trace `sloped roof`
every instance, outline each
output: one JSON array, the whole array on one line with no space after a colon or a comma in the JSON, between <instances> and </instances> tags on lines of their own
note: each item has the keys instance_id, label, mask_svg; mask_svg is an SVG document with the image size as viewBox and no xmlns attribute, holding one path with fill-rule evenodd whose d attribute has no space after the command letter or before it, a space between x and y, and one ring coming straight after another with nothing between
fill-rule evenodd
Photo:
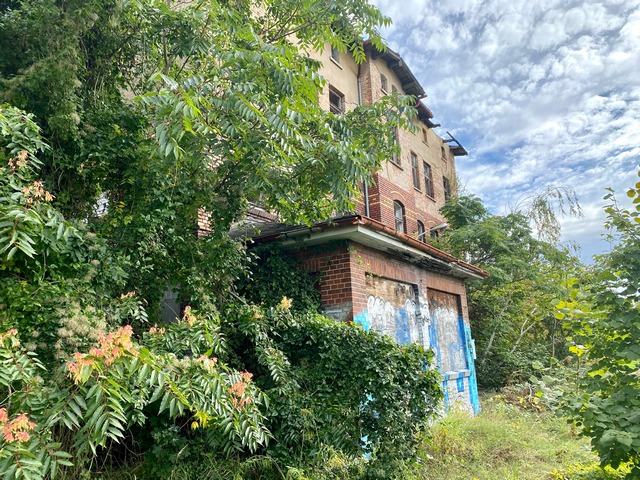
<instances>
[{"instance_id":1,"label":"sloped roof","mask_svg":"<svg viewBox=\"0 0 640 480\"><path fill-rule=\"evenodd\" d=\"M299 226L281 225L273 228L252 238L254 243L265 243L273 241L280 241L285 246L295 247L313 246L335 240L352 240L392 254L426 269L464 279L481 279L489 276L487 271L463 261L450 254L402 233L375 220L359 215L349 215L336 218L310 226Z\"/></svg>"}]
</instances>

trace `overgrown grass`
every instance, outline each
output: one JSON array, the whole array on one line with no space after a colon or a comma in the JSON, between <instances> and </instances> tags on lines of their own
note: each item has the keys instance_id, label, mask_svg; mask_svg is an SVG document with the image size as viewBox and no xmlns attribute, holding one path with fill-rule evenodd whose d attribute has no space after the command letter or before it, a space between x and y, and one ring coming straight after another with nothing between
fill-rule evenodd
<instances>
[{"instance_id":1,"label":"overgrown grass","mask_svg":"<svg viewBox=\"0 0 640 480\"><path fill-rule=\"evenodd\" d=\"M474 419L464 412L455 412L439 422L430 433L430 437L424 441L421 462L423 466L418 477L423 480L603 480L623 479L626 471L600 470L597 457L590 450L588 441L579 437L577 431L564 420L547 411L533 411L506 402L500 396L483 398L483 412Z\"/></svg>"}]
</instances>

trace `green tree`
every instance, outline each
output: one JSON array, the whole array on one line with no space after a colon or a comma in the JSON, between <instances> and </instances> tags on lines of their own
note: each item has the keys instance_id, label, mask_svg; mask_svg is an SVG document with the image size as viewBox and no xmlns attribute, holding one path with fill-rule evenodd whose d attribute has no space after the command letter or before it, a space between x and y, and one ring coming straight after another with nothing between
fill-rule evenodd
<instances>
[{"instance_id":1,"label":"green tree","mask_svg":"<svg viewBox=\"0 0 640 480\"><path fill-rule=\"evenodd\" d=\"M599 257L592 281L577 289L573 302L561 302L558 306L571 332L572 350L582 359L588 373L578 378L577 388L566 392L564 409L582 428L582 433L591 438L594 449L600 456L602 464L616 467L623 462L628 462L634 468L627 478L638 478L640 474L640 243L640 181L627 192L632 201L632 208L621 208L611 190L604 198L613 202L606 209L608 216L607 227L614 245L610 253Z\"/></svg>"},{"instance_id":2,"label":"green tree","mask_svg":"<svg viewBox=\"0 0 640 480\"><path fill-rule=\"evenodd\" d=\"M41 154L43 186L57 195L56 207L68 218L89 222L90 230L109 240L111 251L129 259L131 266L122 291L136 290L154 310L166 287L179 285L185 297L195 301L203 290L225 296L238 273L242 252L227 236L230 225L241 218L252 201L279 213L283 221L309 223L352 208L358 182L392 153L393 126L405 123L412 110L410 98L398 97L338 115L322 111L317 103L325 81L316 73L320 65L306 54L328 43L363 59L361 38L367 36L380 46L377 26L389 21L364 0L349 0L338 5L330 1L211 1L172 5L164 0L106 1L22 0L3 4L0 31L0 99L33 113L52 149ZM207 214L207 235L194 235L202 213Z\"/></svg>"},{"instance_id":3,"label":"green tree","mask_svg":"<svg viewBox=\"0 0 640 480\"><path fill-rule=\"evenodd\" d=\"M414 99L398 96L339 115L325 112L317 104L325 83L307 52L330 45L363 59L361 38L368 37L381 47L377 27L389 21L364 0L328 1L216 0L174 3L163 0L17 0L0 3L0 101L7 102L0 112L0 331L2 336L0 394L3 428L8 425L21 437L0 446L0 461L17 477L22 459L33 479L50 474L54 460L65 467L65 451L74 454L74 465L68 476L87 474L82 468L124 461L130 449L147 456L148 478L164 477L186 458L233 456L229 461L244 465L261 455L282 471L305 472L332 458L339 474L344 459L359 467L358 476L399 479L417 434L434 415L440 395L436 374L422 368L431 358L419 348L403 347L353 326L337 325L316 317L292 318L284 304L272 311L249 306L232 288L246 264L244 248L227 234L253 202L268 207L284 221L310 223L351 208L358 182L393 153L394 127L409 127ZM171 286L199 313L197 319L150 327L147 318L157 319L162 295ZM122 338L124 325L131 325L138 338L117 347L123 356L103 358L105 339ZM247 418L229 419L247 389ZM241 370L251 367L255 376L251 386L238 385ZM354 431L339 429L344 412ZM302 422L310 428L300 437L294 428ZM373 456L369 463L361 456L365 450ZM288 393L302 402L290 404Z\"/></svg>"},{"instance_id":4,"label":"green tree","mask_svg":"<svg viewBox=\"0 0 640 480\"><path fill-rule=\"evenodd\" d=\"M534 230L551 230L544 238L557 236L555 219L552 208L543 198L550 200L546 193L523 204L524 212L514 211L502 216L491 214L476 196L462 196L450 200L442 210L452 228L438 244L463 259L488 270L490 277L480 282L471 282L468 291L469 312L477 348L478 382L482 388L499 388L510 382L526 380L534 371L531 363L539 361L546 365L555 357L562 357L567 353L562 325L555 317L554 300L566 296L569 287L567 281L579 266L579 262L564 248L540 239L534 234ZM535 204L544 205L543 212L531 216L529 209L540 210Z\"/></svg>"}]
</instances>

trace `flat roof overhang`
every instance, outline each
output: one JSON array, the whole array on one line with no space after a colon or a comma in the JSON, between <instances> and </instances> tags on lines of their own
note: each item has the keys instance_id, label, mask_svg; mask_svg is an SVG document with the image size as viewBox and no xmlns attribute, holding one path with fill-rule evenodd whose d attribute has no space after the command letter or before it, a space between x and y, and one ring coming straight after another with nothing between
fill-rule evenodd
<instances>
[{"instance_id":1,"label":"flat roof overhang","mask_svg":"<svg viewBox=\"0 0 640 480\"><path fill-rule=\"evenodd\" d=\"M311 247L338 240L344 240L353 241L389 254L430 271L447 275L466 280L487 278L489 274L485 271L432 246L400 233L381 223L366 217L356 216L349 216L336 219L309 227L302 227L260 237L256 237L254 241L258 243L273 241L279 241L284 248L302 248Z\"/></svg>"}]
</instances>

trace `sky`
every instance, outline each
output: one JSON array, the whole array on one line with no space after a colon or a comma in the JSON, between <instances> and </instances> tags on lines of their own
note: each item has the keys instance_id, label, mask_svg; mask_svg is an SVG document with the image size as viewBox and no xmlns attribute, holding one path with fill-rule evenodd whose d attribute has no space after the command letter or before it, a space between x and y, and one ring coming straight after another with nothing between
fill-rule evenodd
<instances>
[{"instance_id":1,"label":"sky","mask_svg":"<svg viewBox=\"0 0 640 480\"><path fill-rule=\"evenodd\" d=\"M434 122L443 125L436 131L444 138L449 130L469 151L469 156L457 157L456 162L460 185L466 193L478 195L493 214L503 214L522 203L523 199L550 186L569 186L575 189L584 217L562 217L563 242L579 244L581 258L588 262L593 254L606 252L611 246L601 237L606 216L604 212L606 187L613 188L624 205L626 190L637 183L640 160L640 0L572 1L546 0L372 0L384 14L391 17L394 24L381 32L391 49L400 53L427 92L426 104L435 114Z\"/></svg>"}]
</instances>

